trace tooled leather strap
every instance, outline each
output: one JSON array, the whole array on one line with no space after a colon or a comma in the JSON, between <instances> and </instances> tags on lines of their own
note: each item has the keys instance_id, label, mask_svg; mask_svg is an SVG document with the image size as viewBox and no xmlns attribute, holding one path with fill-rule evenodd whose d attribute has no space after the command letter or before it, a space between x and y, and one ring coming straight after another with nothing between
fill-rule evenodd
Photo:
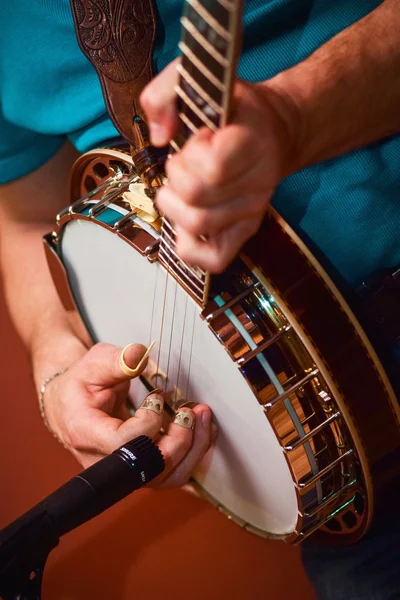
<instances>
[{"instance_id":1,"label":"tooled leather strap","mask_svg":"<svg viewBox=\"0 0 400 600\"><path fill-rule=\"evenodd\" d=\"M78 41L81 49L94 66L100 79L109 115L120 134L131 144L136 147L137 141L132 123L134 115L137 114L143 118L138 101L140 93L152 77L152 51L155 35L155 19L152 0L71 0L71 4Z\"/></svg>"}]
</instances>

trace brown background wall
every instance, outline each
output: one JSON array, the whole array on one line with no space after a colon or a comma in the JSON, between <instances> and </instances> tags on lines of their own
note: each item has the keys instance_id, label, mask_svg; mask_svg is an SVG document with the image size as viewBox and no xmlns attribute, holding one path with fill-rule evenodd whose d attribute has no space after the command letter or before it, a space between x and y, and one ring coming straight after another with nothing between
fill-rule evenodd
<instances>
[{"instance_id":1,"label":"brown background wall","mask_svg":"<svg viewBox=\"0 0 400 600\"><path fill-rule=\"evenodd\" d=\"M226 600L268 599L273 600L313 600L314 596L302 570L298 550L280 543L261 540L241 530L215 511L212 507L180 491L158 492L141 490L96 519L62 538L60 546L52 552L46 571L43 600ZM0 528L17 517L76 473L80 467L44 429L39 416L35 394L30 380L29 363L7 316L0 289L0 379L1 383L0 412Z\"/></svg>"}]
</instances>

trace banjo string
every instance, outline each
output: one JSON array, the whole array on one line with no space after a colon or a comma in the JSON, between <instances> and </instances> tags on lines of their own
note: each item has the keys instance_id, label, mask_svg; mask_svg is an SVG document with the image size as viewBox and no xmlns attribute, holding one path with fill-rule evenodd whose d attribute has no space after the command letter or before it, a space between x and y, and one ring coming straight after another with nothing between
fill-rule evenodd
<instances>
[{"instance_id":1,"label":"banjo string","mask_svg":"<svg viewBox=\"0 0 400 600\"><path fill-rule=\"evenodd\" d=\"M164 330L164 326L167 298L168 281L171 276L170 272L171 250L170 244L168 243L168 250L167 273L166 284L164 292L163 310L162 315L160 338L158 353L156 374L159 375L159 366L161 353L161 349ZM178 392L179 380L182 362L183 347L187 316L187 312L188 298L186 293L186 296L184 314L184 319L182 329L179 360L178 364L175 388L174 400L172 401L176 404ZM175 323L177 288L178 284L175 279L175 290L172 315L172 321L170 335L166 374L165 387L167 388L168 383L172 346L172 342ZM192 358L193 345L194 341L195 319L195 314L194 312L193 320L193 324L191 333L190 346L189 362L185 393L184 398L187 399ZM172 154L178 151L170 146L170 153Z\"/></svg>"},{"instance_id":2,"label":"banjo string","mask_svg":"<svg viewBox=\"0 0 400 600\"><path fill-rule=\"evenodd\" d=\"M188 401L188 396L190 381L190 376L192 361L193 347L195 330L196 318L196 312L197 311L193 310L193 322L191 334L191 341L189 357L189 363L188 370L186 387L185 394L185 400Z\"/></svg>"},{"instance_id":3,"label":"banjo string","mask_svg":"<svg viewBox=\"0 0 400 600\"><path fill-rule=\"evenodd\" d=\"M157 291L159 274L159 270L157 267L156 272L156 277L153 292L152 312L151 319L149 334L149 335L148 348L154 338L153 333L154 320Z\"/></svg>"},{"instance_id":4,"label":"banjo string","mask_svg":"<svg viewBox=\"0 0 400 600\"><path fill-rule=\"evenodd\" d=\"M168 251L169 249L167 261L166 278L164 290L164 294L163 303L161 323L160 330L159 344L157 360L156 373L156 378L158 378L161 352L164 329L165 314L166 312L167 297L168 285L170 277L171 277L170 272L170 266L171 250L168 244ZM167 384L167 382L164 383Z\"/></svg>"},{"instance_id":5,"label":"banjo string","mask_svg":"<svg viewBox=\"0 0 400 600\"><path fill-rule=\"evenodd\" d=\"M173 335L175 320L176 307L177 291L177 287L178 285L176 280L174 280L175 286L174 299L173 304L172 317L172 321L170 335L169 346L167 363L166 378L166 385L168 384L169 378L169 374L170 362L172 345Z\"/></svg>"},{"instance_id":6,"label":"banjo string","mask_svg":"<svg viewBox=\"0 0 400 600\"><path fill-rule=\"evenodd\" d=\"M178 395L179 383L180 372L182 360L183 344L186 324L187 314L188 300L188 296L186 293L185 300L184 317L181 338L180 351L178 365L176 382L175 389L174 402L174 406L176 406L177 399Z\"/></svg>"},{"instance_id":7,"label":"banjo string","mask_svg":"<svg viewBox=\"0 0 400 600\"><path fill-rule=\"evenodd\" d=\"M175 323L176 307L178 284L174 277L175 288L173 305L172 314L172 320L170 334L169 346L167 363L166 378L166 385L168 385L169 379L169 373L171 361L172 345ZM173 404L175 405L177 400L180 370L182 357L183 343L186 323L187 305L187 294L186 296L183 326L182 331L180 353L176 379L175 384L175 393L174 391L172 386L170 390L171 394L174 394ZM169 246L168 267L171 255L171 248Z\"/></svg>"}]
</instances>

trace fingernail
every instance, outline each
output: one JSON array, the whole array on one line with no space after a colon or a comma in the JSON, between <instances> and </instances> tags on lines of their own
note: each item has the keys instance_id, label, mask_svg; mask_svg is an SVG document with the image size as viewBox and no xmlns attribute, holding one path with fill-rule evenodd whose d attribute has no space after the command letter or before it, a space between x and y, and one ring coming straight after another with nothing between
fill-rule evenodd
<instances>
[{"instance_id":1,"label":"fingernail","mask_svg":"<svg viewBox=\"0 0 400 600\"><path fill-rule=\"evenodd\" d=\"M177 412L174 419L174 423L188 429L193 429L195 421L195 418L194 413L190 412L192 411L183 410Z\"/></svg>"},{"instance_id":2,"label":"fingernail","mask_svg":"<svg viewBox=\"0 0 400 600\"><path fill-rule=\"evenodd\" d=\"M162 146L167 144L169 140L166 138L166 134L164 128L160 125L158 123L152 122L149 127L150 129L150 133L151 143L156 146Z\"/></svg>"},{"instance_id":3,"label":"fingernail","mask_svg":"<svg viewBox=\"0 0 400 600\"><path fill-rule=\"evenodd\" d=\"M141 408L154 412L159 415L163 414L164 404L164 400L162 396L156 395L153 393L146 397L140 407Z\"/></svg>"},{"instance_id":4,"label":"fingernail","mask_svg":"<svg viewBox=\"0 0 400 600\"><path fill-rule=\"evenodd\" d=\"M120 354L119 361L119 365L123 373L129 377L133 378L138 376L144 365L150 353L156 342L154 340L147 349L145 353L142 357L138 363L135 368L132 368L127 365L124 358L125 353L130 347L136 344L130 344L124 347Z\"/></svg>"},{"instance_id":5,"label":"fingernail","mask_svg":"<svg viewBox=\"0 0 400 600\"><path fill-rule=\"evenodd\" d=\"M211 419L211 414L210 410L204 410L202 413L202 424L204 427L208 427L210 423Z\"/></svg>"},{"instance_id":6,"label":"fingernail","mask_svg":"<svg viewBox=\"0 0 400 600\"><path fill-rule=\"evenodd\" d=\"M213 440L215 440L218 434L218 429L216 425L213 420L213 422L211 424L211 436Z\"/></svg>"}]
</instances>

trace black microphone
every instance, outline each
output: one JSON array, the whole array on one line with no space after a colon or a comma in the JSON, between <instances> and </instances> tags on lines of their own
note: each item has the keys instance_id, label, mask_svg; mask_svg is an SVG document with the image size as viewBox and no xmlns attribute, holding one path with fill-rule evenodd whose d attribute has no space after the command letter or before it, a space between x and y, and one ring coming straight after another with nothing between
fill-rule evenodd
<instances>
[{"instance_id":1,"label":"black microphone","mask_svg":"<svg viewBox=\"0 0 400 600\"><path fill-rule=\"evenodd\" d=\"M14 589L15 582L21 583L24 572L32 583L36 574L40 587L45 561L49 553L58 543L60 537L99 514L134 491L143 486L160 474L165 469L165 462L162 454L157 445L148 437L141 436L129 442L73 478L26 513L0 532L0 595L8 594L2 598L29 598L29 582L19 597Z\"/></svg>"}]
</instances>

